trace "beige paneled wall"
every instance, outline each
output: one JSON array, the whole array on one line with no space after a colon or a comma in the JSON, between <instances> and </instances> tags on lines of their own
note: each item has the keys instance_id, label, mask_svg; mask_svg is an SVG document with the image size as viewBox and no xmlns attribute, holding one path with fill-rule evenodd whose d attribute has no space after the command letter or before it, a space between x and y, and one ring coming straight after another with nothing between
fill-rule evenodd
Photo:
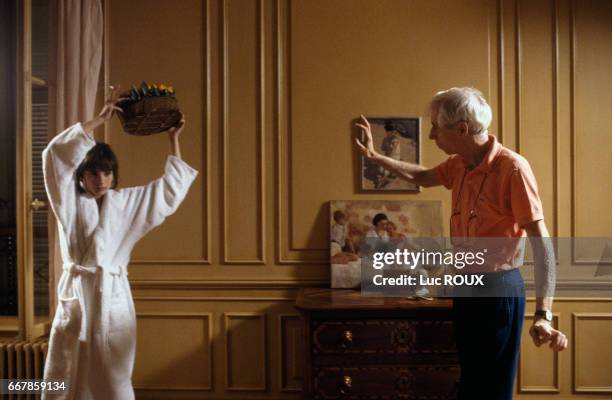
<instances>
[{"instance_id":1,"label":"beige paneled wall","mask_svg":"<svg viewBox=\"0 0 612 400\"><path fill-rule=\"evenodd\" d=\"M105 10L107 23L105 73L110 83L119 84L127 90L131 84L139 85L141 81L172 83L180 95L179 102L188 122L188 128L182 139L182 148L185 159L202 172L181 209L165 223L163 229L154 231L142 241L133 254L135 264L158 262L164 264L189 261L201 263L208 259L207 228L209 221L205 172L208 168L206 153L206 143L208 132L204 128L205 91L203 50L204 26L202 4L197 0L186 0L174 5L174 2L138 0L129 2L109 1ZM150 137L129 136L122 133L119 122L116 118L110 125L106 138L116 151L120 161L120 182L122 186L140 185L161 176L169 149L167 137L159 135Z\"/></svg>"},{"instance_id":2,"label":"beige paneled wall","mask_svg":"<svg viewBox=\"0 0 612 400\"><path fill-rule=\"evenodd\" d=\"M220 77L223 88L221 102L223 108L221 121L223 138L223 192L224 262L234 264L245 263L266 264L265 249L265 178L262 174L268 163L265 162L265 96L270 94L265 90L264 72L265 62L264 30L266 26L263 20L265 10L263 1L226 0L221 4L222 62L223 66Z\"/></svg>"},{"instance_id":3,"label":"beige paneled wall","mask_svg":"<svg viewBox=\"0 0 612 400\"><path fill-rule=\"evenodd\" d=\"M515 150L527 157L538 179L540 193L544 206L545 219L549 222L549 228L554 232L556 217L555 213L557 206L555 196L555 146L557 137L556 124L555 91L557 85L555 70L555 23L555 2L551 0L538 0L536 1L521 1L517 4L519 43L517 87L519 95L519 101L516 112L519 126L515 133L516 137Z\"/></svg>"},{"instance_id":4,"label":"beige paneled wall","mask_svg":"<svg viewBox=\"0 0 612 400\"><path fill-rule=\"evenodd\" d=\"M609 172L612 167L609 111L612 107L612 45L612 2L604 0L240 0L105 0L106 35L105 82L127 86L145 81L173 83L188 124L182 138L183 157L201 172L181 209L137 246L130 269L139 321L139 346L134 380L141 398L187 398L203 394L210 398L299 398L302 369L301 327L292 303L298 286L328 283L328 201L334 199L416 199L444 201L444 221L448 221L450 193L438 187L415 194L369 194L358 191L359 158L352 141L354 119L361 114L372 116L422 116L421 161L432 167L446 158L428 138L427 100L438 90L460 85L476 86L484 92L495 112L491 131L509 147L528 157L538 179L549 229L560 236L611 236ZM589 390L602 398L612 393L610 354L595 351L611 335L612 301L563 300L556 304L557 324L570 335L572 349L557 356L524 341L519 383L522 399L543 398L536 393L547 392L546 398L566 398ZM117 121L112 122L104 134L121 159L121 185L143 184L162 174L168 148L165 136L135 137L123 135Z\"/></svg>"},{"instance_id":5,"label":"beige paneled wall","mask_svg":"<svg viewBox=\"0 0 612 400\"><path fill-rule=\"evenodd\" d=\"M612 169L612 158L609 150L612 145L612 138L609 133L611 124L608 118L603 117L608 114L612 103L612 78L610 72L612 68L612 48L609 42L611 29L609 22L612 15L612 3L604 1L587 0L578 2L573 15L573 58L572 73L574 92L572 107L572 129L573 155L572 159L573 177L572 193L574 218L571 232L577 236L609 236L612 223L612 214L604 211L610 204L610 186L600 182L610 182L609 173Z\"/></svg>"}]
</instances>

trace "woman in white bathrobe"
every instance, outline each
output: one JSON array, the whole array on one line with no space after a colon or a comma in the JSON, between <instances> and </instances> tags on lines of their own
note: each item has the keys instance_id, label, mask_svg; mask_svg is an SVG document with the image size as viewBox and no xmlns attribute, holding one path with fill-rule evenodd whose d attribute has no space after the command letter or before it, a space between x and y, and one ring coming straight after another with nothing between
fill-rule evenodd
<instances>
[{"instance_id":1,"label":"woman in white bathrobe","mask_svg":"<svg viewBox=\"0 0 612 400\"><path fill-rule=\"evenodd\" d=\"M91 132L110 118L118 108L117 90L113 90L111 97L97 118L82 124L77 123L59 134L51 141L43 153L43 166L46 189L50 203L57 219L63 270L58 286L58 305L52 325L44 374L45 379L66 381L70 389L62 394L44 394L42 398L124 400L134 399L134 394L131 379L135 356L136 322L134 306L127 275L130 254L137 241L177 210L198 172L181 160L178 138L184 126L184 120L176 127L169 130L171 152L166 162L164 176L144 186L114 190L117 180L117 161L109 145L94 142Z\"/></svg>"}]
</instances>

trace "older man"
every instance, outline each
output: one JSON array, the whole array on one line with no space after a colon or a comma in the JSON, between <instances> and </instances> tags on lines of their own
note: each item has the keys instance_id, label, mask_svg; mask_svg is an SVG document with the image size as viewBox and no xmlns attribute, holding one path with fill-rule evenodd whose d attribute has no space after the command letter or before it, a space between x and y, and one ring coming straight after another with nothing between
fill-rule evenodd
<instances>
[{"instance_id":1,"label":"older man","mask_svg":"<svg viewBox=\"0 0 612 400\"><path fill-rule=\"evenodd\" d=\"M451 234L453 238L477 237L507 238L518 247L508 250L507 246L499 247L509 254L493 254L485 274L488 283L504 289L491 297L455 297L454 302L454 325L461 370L459 396L460 400L475 399L500 400L511 399L517 363L525 304L523 282L518 268L523 257L516 257L521 237L528 235L532 242L535 257L536 311L529 333L537 347L549 341L551 349L560 351L566 348L568 342L565 335L551 326L555 260L549 240L535 178L526 159L501 145L488 131L492 116L491 108L478 90L465 87L451 89L437 93L430 103L431 128L429 138L450 157L437 167L429 168L401 161L379 154L374 148L369 121L363 116L357 125L365 134L363 143L356 139L357 146L366 158L408 181L424 187L443 185L452 192Z\"/></svg>"}]
</instances>

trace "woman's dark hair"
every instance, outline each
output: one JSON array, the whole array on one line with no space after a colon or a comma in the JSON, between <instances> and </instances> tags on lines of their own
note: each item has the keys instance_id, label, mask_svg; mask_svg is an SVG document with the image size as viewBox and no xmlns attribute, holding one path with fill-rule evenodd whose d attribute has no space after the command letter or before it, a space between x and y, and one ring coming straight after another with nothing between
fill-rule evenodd
<instances>
[{"instance_id":1,"label":"woman's dark hair","mask_svg":"<svg viewBox=\"0 0 612 400\"><path fill-rule=\"evenodd\" d=\"M77 192L82 193L86 192L80 183L83 179L85 172L88 171L95 174L99 171L108 172L113 172L113 180L112 189L116 188L118 181L118 163L117 158L110 146L105 143L96 143L95 146L88 151L84 159L76 170L76 179L75 181Z\"/></svg>"},{"instance_id":2,"label":"woman's dark hair","mask_svg":"<svg viewBox=\"0 0 612 400\"><path fill-rule=\"evenodd\" d=\"M377 226L378 223L383 220L388 220L388 217L383 213L379 213L375 215L372 222L374 226Z\"/></svg>"}]
</instances>

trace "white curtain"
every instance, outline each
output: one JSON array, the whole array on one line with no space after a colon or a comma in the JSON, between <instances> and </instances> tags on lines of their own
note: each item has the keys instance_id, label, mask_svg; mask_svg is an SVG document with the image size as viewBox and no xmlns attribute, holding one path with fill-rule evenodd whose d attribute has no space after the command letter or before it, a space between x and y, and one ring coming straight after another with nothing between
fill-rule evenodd
<instances>
[{"instance_id":1,"label":"white curtain","mask_svg":"<svg viewBox=\"0 0 612 400\"><path fill-rule=\"evenodd\" d=\"M57 48L55 56L56 64L55 88L56 96L56 131L59 132L79 121L87 121L93 117L103 50L103 14L100 0L57 0L57 23ZM62 263L57 238L55 220L49 225L50 301L50 310L52 316L57 302L56 295L56 288L62 269Z\"/></svg>"}]
</instances>

